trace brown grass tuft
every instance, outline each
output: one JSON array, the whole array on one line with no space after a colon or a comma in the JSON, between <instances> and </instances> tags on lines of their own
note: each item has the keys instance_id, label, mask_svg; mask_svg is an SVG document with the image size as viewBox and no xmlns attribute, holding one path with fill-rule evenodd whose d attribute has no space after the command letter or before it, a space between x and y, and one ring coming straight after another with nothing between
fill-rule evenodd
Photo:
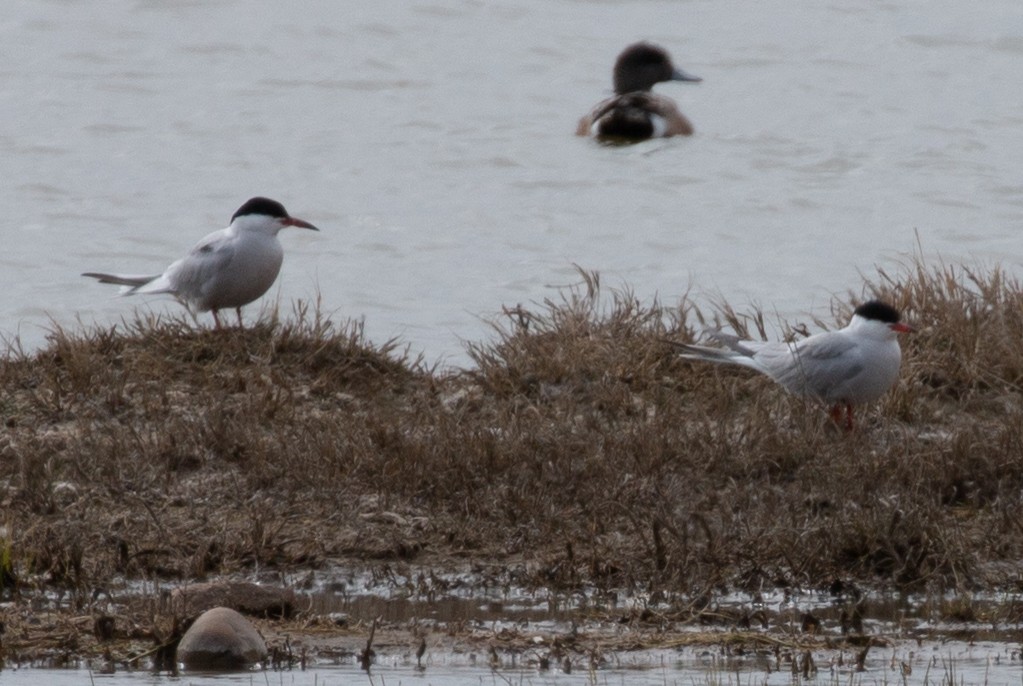
<instances>
[{"instance_id":1,"label":"brown grass tuft","mask_svg":"<svg viewBox=\"0 0 1023 686\"><path fill-rule=\"evenodd\" d=\"M680 360L664 339L689 340L707 322L764 333L762 312L737 313L724 304L702 311L688 298L676 309L641 302L628 291L604 292L595 273L557 300L507 310L493 341L470 344L471 369L443 372L426 368L395 341L374 347L356 322L335 323L301 306L291 319L272 317L248 329L200 330L181 318L139 318L116 327L54 331L48 346L34 354L11 351L0 365L0 494L5 574L24 590L55 585L86 596L115 577L186 579L253 568L309 569L341 561L413 561L427 567L482 561L506 565L508 580L557 588L641 588L679 594L697 604L723 589L830 585L835 579L905 588L1009 586L1019 581L1003 571L1023 557L1018 494L1023 491L1023 345L1023 288L999 270L915 262L866 284L865 291L894 302L921 331L907 340L901 381L850 436L833 429L818 406L793 398L753 374ZM834 327L845 323L852 303L836 303Z\"/></svg>"}]
</instances>

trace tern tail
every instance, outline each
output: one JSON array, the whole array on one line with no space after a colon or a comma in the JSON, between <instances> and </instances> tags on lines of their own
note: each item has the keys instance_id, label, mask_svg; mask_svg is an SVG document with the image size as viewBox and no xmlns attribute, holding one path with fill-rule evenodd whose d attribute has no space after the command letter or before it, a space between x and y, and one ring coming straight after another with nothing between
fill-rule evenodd
<instances>
[{"instance_id":1,"label":"tern tail","mask_svg":"<svg viewBox=\"0 0 1023 686\"><path fill-rule=\"evenodd\" d=\"M730 364L746 367L764 373L763 369L752 357L752 352L747 352L737 345L735 349L710 347L683 343L672 341L666 341L680 352L680 357L690 360L699 360L717 363Z\"/></svg>"},{"instance_id":2,"label":"tern tail","mask_svg":"<svg viewBox=\"0 0 1023 686\"><path fill-rule=\"evenodd\" d=\"M150 282L159 277L161 275L126 275L88 272L81 275L97 279L101 283L106 283L134 287L138 287Z\"/></svg>"},{"instance_id":3,"label":"tern tail","mask_svg":"<svg viewBox=\"0 0 1023 686\"><path fill-rule=\"evenodd\" d=\"M714 362L733 363L739 363L735 358L745 356L730 349L709 347L675 342L670 343L680 352L680 356L686 359L701 360Z\"/></svg>"}]
</instances>

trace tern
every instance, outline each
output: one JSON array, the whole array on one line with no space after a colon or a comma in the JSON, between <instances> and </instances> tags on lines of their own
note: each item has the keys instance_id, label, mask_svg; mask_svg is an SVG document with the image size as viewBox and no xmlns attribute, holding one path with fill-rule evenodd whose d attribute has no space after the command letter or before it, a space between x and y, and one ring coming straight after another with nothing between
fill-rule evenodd
<instances>
[{"instance_id":1,"label":"tern","mask_svg":"<svg viewBox=\"0 0 1023 686\"><path fill-rule=\"evenodd\" d=\"M314 225L289 215L281 203L264 197L254 197L243 204L234 214L228 227L211 233L197 243L187 255L171 264L163 273L154 275L117 274L88 272L82 276L96 278L99 282L122 285L122 295L147 294L172 294L193 313L211 311L217 328L221 326L218 310L234 307L241 325L241 307L254 301L267 292L277 278L283 259L283 250L277 236L281 229L291 226L319 231Z\"/></svg>"},{"instance_id":2,"label":"tern","mask_svg":"<svg viewBox=\"0 0 1023 686\"><path fill-rule=\"evenodd\" d=\"M696 83L703 79L675 67L667 51L654 44L641 42L627 46L618 57L613 70L614 96L597 104L577 125L577 135L583 136L592 135L605 140L633 142L655 137L688 136L693 133L693 127L671 98L651 92L652 87L659 82L676 81Z\"/></svg>"},{"instance_id":3,"label":"tern","mask_svg":"<svg viewBox=\"0 0 1023 686\"><path fill-rule=\"evenodd\" d=\"M876 299L857 306L848 325L841 330L822 332L792 343L750 341L718 332L710 335L728 347L718 348L672 342L682 353L683 358L744 366L766 375L792 394L822 401L830 406L830 416L837 423L841 423L843 408L845 412L845 429L853 429L853 406L874 401L890 389L898 377L902 354L896 335L914 331L913 327L900 321L900 315L895 308Z\"/></svg>"}]
</instances>

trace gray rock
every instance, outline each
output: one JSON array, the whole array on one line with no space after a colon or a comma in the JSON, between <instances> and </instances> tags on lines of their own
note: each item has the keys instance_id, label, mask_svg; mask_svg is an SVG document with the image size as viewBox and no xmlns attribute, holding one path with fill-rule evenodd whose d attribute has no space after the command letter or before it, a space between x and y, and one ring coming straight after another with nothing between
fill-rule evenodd
<instances>
[{"instance_id":1,"label":"gray rock","mask_svg":"<svg viewBox=\"0 0 1023 686\"><path fill-rule=\"evenodd\" d=\"M187 670L239 670L246 669L266 660L267 652L264 640L249 621L236 611L225 607L219 607L208 610L200 615L182 637L177 649L177 660Z\"/></svg>"}]
</instances>

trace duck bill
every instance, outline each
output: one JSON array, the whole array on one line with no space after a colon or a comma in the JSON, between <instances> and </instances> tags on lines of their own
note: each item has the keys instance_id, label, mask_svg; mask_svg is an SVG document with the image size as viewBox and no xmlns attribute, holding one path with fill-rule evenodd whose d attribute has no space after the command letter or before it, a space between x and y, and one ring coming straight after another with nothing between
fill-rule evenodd
<instances>
[{"instance_id":1,"label":"duck bill","mask_svg":"<svg viewBox=\"0 0 1023 686\"><path fill-rule=\"evenodd\" d=\"M676 68L673 73L671 80L675 81L692 82L694 83L702 81L702 78Z\"/></svg>"}]
</instances>

